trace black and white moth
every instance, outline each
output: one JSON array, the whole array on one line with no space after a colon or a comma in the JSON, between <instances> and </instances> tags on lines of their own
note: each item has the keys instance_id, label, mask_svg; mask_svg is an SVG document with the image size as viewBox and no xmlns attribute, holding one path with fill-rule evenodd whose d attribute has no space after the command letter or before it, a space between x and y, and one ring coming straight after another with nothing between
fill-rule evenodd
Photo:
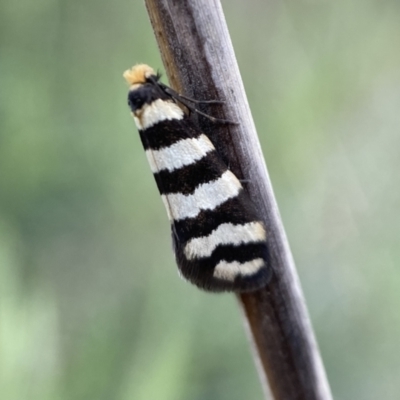
<instances>
[{"instance_id":1,"label":"black and white moth","mask_svg":"<svg viewBox=\"0 0 400 400\"><path fill-rule=\"evenodd\" d=\"M125 72L124 77L130 86L128 97L128 103L140 134L141 139L171 224L172 237L177 263L182 276L200 288L209 291L252 291L265 286L271 274L266 243L266 231L241 183L221 159L211 141L178 105L178 101L191 108L184 100L194 101L180 95L159 81L160 77L150 66L140 64Z\"/></svg>"}]
</instances>

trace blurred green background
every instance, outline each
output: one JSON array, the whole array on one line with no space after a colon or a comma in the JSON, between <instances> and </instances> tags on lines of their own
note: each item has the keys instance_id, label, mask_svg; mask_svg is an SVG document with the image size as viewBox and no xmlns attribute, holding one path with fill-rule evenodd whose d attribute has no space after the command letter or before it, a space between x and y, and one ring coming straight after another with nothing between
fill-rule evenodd
<instances>
[{"instance_id":1,"label":"blurred green background","mask_svg":"<svg viewBox=\"0 0 400 400\"><path fill-rule=\"evenodd\" d=\"M169 224L126 103L127 87L120 74L138 61L163 69L143 1L45 0L0 0L0 398L6 400L143 400L225 400L262 399L262 394L242 325L239 309L233 296L204 294L178 278L170 243ZM225 0L223 6L284 223L287 231L335 399L400 399L400 346L400 244L399 239L400 207L400 2L385 0L324 0L251 1Z\"/></svg>"}]
</instances>

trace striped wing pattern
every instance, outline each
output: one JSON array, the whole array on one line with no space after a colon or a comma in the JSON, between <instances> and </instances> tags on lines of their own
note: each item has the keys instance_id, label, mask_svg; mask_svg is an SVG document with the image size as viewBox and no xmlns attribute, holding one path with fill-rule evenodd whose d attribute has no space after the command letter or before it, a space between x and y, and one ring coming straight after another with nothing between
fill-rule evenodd
<instances>
[{"instance_id":1,"label":"striped wing pattern","mask_svg":"<svg viewBox=\"0 0 400 400\"><path fill-rule=\"evenodd\" d=\"M240 182L221 160L212 143L190 120L187 116L183 115L181 119L164 120L140 131L141 139L171 224L173 242L178 266L183 277L203 289L213 291L235 290L244 291L251 290L265 283L269 274L267 262L266 233L262 223L258 219L253 206Z\"/></svg>"},{"instance_id":2,"label":"striped wing pattern","mask_svg":"<svg viewBox=\"0 0 400 400\"><path fill-rule=\"evenodd\" d=\"M166 86L157 82L159 78L150 67L141 64L125 72L124 76L131 86L128 97L128 102L140 134L141 139L171 224L172 237L177 263L182 276L200 288L209 291L249 291L258 289L266 285L271 275L271 270L268 265L268 253L265 228L256 213L255 208L240 182L223 162L209 138L194 124L178 105Z\"/></svg>"}]
</instances>

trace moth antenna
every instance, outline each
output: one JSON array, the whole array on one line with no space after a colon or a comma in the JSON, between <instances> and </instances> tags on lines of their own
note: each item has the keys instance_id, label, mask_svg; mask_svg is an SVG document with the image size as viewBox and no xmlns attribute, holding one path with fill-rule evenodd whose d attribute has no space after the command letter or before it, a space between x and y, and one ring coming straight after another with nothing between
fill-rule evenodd
<instances>
[{"instance_id":1,"label":"moth antenna","mask_svg":"<svg viewBox=\"0 0 400 400\"><path fill-rule=\"evenodd\" d=\"M168 94L177 99L183 99L193 103L200 104L225 104L225 101L219 100L197 100L184 95L180 94L168 86L160 83L160 84L167 93Z\"/></svg>"},{"instance_id":2,"label":"moth antenna","mask_svg":"<svg viewBox=\"0 0 400 400\"><path fill-rule=\"evenodd\" d=\"M223 119L214 117L199 110L194 106L189 104L184 100L181 98L175 96L171 96L171 97L179 102L189 109L189 110L205 117L211 121L215 123L238 125L238 123L227 119Z\"/></svg>"},{"instance_id":3,"label":"moth antenna","mask_svg":"<svg viewBox=\"0 0 400 400\"><path fill-rule=\"evenodd\" d=\"M199 110L195 107L187 103L186 101L192 102L196 104L224 104L224 101L216 100L211 100L199 101L180 94L168 86L160 82L156 82L163 90L175 100L181 103L191 111L203 116L215 123L238 125L238 123L227 119L223 119L214 117Z\"/></svg>"},{"instance_id":4,"label":"moth antenna","mask_svg":"<svg viewBox=\"0 0 400 400\"><path fill-rule=\"evenodd\" d=\"M181 100L177 100L180 102L185 105L188 109L196 113L205 117L211 121L215 123L229 124L234 125L238 125L238 123L237 122L226 119L217 118L203 112L199 110L193 106L186 103Z\"/></svg>"}]
</instances>

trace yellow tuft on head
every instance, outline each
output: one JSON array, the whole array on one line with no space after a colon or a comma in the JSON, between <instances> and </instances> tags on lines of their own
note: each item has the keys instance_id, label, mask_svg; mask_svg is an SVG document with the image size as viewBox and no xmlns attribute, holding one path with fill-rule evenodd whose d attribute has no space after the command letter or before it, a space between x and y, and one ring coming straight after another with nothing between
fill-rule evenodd
<instances>
[{"instance_id":1,"label":"yellow tuft on head","mask_svg":"<svg viewBox=\"0 0 400 400\"><path fill-rule=\"evenodd\" d=\"M149 66L145 64L138 64L127 70L123 73L123 76L128 83L128 84L133 85L138 84L145 83L147 78L153 75L156 75L153 69Z\"/></svg>"}]
</instances>

